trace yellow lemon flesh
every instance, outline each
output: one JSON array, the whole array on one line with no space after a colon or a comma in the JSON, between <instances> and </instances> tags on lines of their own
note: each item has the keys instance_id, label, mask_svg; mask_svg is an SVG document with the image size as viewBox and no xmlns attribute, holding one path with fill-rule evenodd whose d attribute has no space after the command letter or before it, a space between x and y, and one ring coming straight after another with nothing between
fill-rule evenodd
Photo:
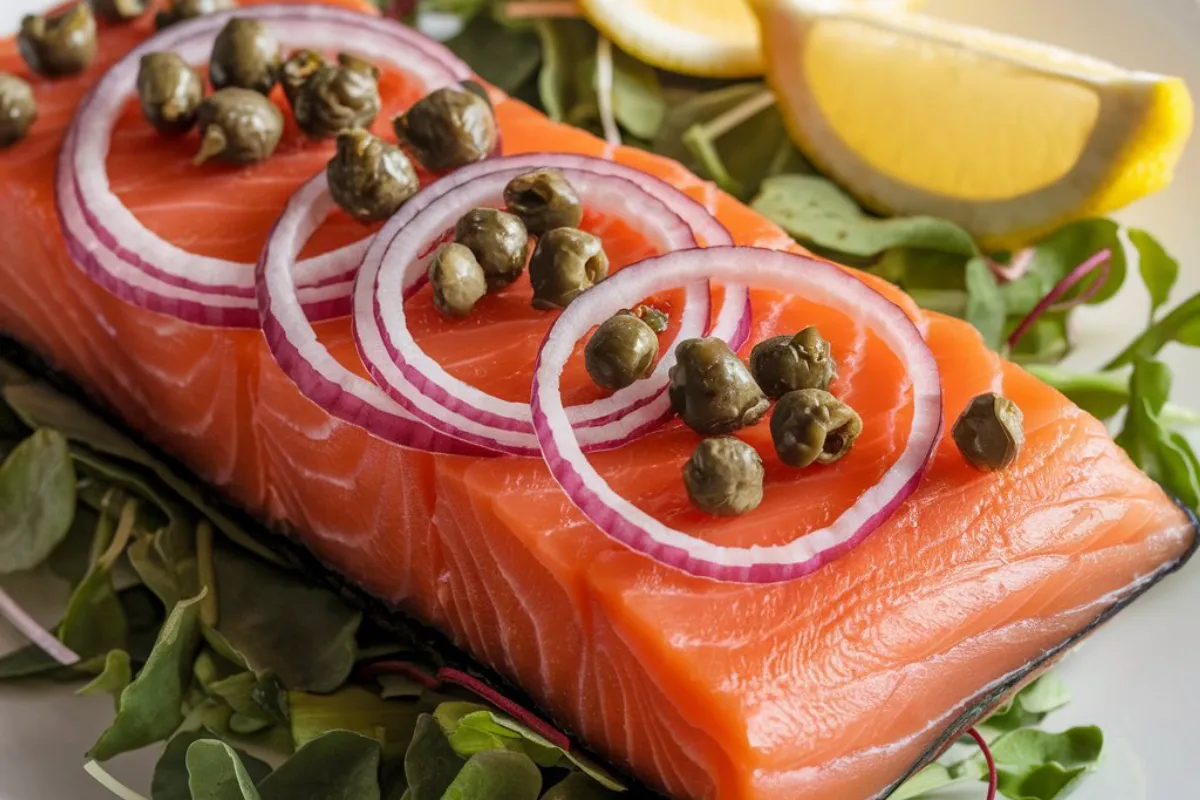
<instances>
[{"instance_id":1,"label":"yellow lemon flesh","mask_svg":"<svg viewBox=\"0 0 1200 800\"><path fill-rule=\"evenodd\" d=\"M583 13L607 37L628 53L645 62L661 68L694 76L729 78L758 76L764 72L758 23L747 0L579 0ZM910 5L918 0L856 0L859 4L886 8Z\"/></svg>"},{"instance_id":2,"label":"yellow lemon flesh","mask_svg":"<svg viewBox=\"0 0 1200 800\"><path fill-rule=\"evenodd\" d=\"M764 29L768 77L794 139L809 158L871 209L889 214L931 214L958 222L991 247L1017 246L1072 219L1111 211L1167 185L1192 128L1193 106L1188 90L1180 79L1133 71L1053 47L904 12L882 13L846 0L752 0Z\"/></svg>"}]
</instances>

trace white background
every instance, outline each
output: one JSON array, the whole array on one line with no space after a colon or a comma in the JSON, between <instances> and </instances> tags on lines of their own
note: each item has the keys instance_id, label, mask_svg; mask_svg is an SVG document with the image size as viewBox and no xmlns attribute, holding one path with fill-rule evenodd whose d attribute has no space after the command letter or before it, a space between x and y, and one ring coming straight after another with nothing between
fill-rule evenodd
<instances>
[{"instance_id":1,"label":"white background","mask_svg":"<svg viewBox=\"0 0 1200 800\"><path fill-rule=\"evenodd\" d=\"M1073 704L1053 720L1054 724L1099 723L1108 735L1108 758L1101 772L1074 796L1074 800L1183 800L1200 797L1200 784L1196 776L1200 711L1200 571L1199 562L1159 587L1088 641L1060 670L1076 695ZM1200 95L1200 0L929 0L926 9L933 13L1082 50L1129 67L1186 76L1194 92ZM61 688L0 690L0 800L102 800L110 796L81 772L82 757L112 714L108 698L75 698ZM1175 301L1200 290L1200 143L1193 143L1174 187L1127 210L1120 217L1159 236L1181 263L1182 274ZM1072 363L1092 367L1127 342L1141 328L1149 305L1134 275L1126 289L1115 302L1080 314L1080 348ZM1200 408L1200 356L1177 347L1166 352L1178 380L1176 400ZM113 770L138 790L147 791L152 753L118 759ZM49 5L43 0L0 0L0 31L13 28L22 13ZM7 584L22 599L39 593L50 611L60 587ZM0 626L0 652L17 643L11 632ZM977 789L961 797L982 798Z\"/></svg>"}]
</instances>

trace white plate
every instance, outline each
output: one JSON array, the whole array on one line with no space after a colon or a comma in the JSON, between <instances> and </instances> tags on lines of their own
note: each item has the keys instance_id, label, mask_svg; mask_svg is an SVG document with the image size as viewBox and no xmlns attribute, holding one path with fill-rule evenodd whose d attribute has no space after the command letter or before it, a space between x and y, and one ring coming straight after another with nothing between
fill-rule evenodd
<instances>
[{"instance_id":1,"label":"white plate","mask_svg":"<svg viewBox=\"0 0 1200 800\"><path fill-rule=\"evenodd\" d=\"M1067 662L1061 672L1076 696L1072 705L1053 720L1055 725L1099 723L1108 735L1108 756L1104 767L1072 800L1178 800L1200 796L1195 771L1196 736L1191 727L1200 716L1200 641L1194 619L1200 607L1200 566L1193 569L1170 579L1099 632ZM932 13L1085 51L1130 67L1186 76L1195 93L1200 93L1200 1L1189 0L930 0L927 9ZM112 715L107 698L76 698L58 686L35 690L0 689L0 800L105 800L110 796L81 771L83 755ZM1175 186L1126 210L1119 218L1157 234L1181 263L1183 275L1174 295L1177 300L1200 290L1200 239L1195 222L1200 204L1200 144L1187 153ZM1149 305L1135 276L1114 302L1080 314L1081 349L1072 360L1081 366L1094 365L1128 341L1141 327ZM1178 347L1166 352L1179 382L1176 400L1200 408L1200 358ZM153 754L140 754L115 761L113 771L139 790L146 791ZM0 0L0 31L12 29L23 12L50 5L43 0ZM13 634L0 628L0 652L17 643Z\"/></svg>"}]
</instances>

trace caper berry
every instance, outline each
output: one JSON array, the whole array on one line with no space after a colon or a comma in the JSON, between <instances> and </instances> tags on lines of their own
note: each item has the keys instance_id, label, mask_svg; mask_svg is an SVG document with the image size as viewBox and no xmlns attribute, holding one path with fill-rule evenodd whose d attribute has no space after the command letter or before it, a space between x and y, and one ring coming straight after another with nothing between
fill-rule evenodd
<instances>
[{"instance_id":1,"label":"caper berry","mask_svg":"<svg viewBox=\"0 0 1200 800\"><path fill-rule=\"evenodd\" d=\"M521 175L509 182L504 191L504 197L507 208L522 219L530 233L540 235L552 229L562 227L578 227L582 221L583 213L582 203L576 190L560 169L547 168Z\"/></svg>"},{"instance_id":2,"label":"caper berry","mask_svg":"<svg viewBox=\"0 0 1200 800\"><path fill-rule=\"evenodd\" d=\"M753 447L734 437L706 438L697 448L683 469L683 478L686 490L693 504L706 513L721 516L736 516L750 511L759 506L763 498L764 467L760 456Z\"/></svg>"},{"instance_id":3,"label":"caper berry","mask_svg":"<svg viewBox=\"0 0 1200 800\"><path fill-rule=\"evenodd\" d=\"M649 326L654 333L660 334L666 331L669 326L669 316L664 312L653 306L645 304L640 304L631 310L625 310L621 313L628 313L633 315L641 320Z\"/></svg>"},{"instance_id":4,"label":"caper berry","mask_svg":"<svg viewBox=\"0 0 1200 800\"><path fill-rule=\"evenodd\" d=\"M214 88L220 89L233 87L257 91L267 95L276 83L282 56L281 46L265 24L258 20L235 17L229 20L219 33L214 42L209 68L209 76Z\"/></svg>"},{"instance_id":5,"label":"caper berry","mask_svg":"<svg viewBox=\"0 0 1200 800\"><path fill-rule=\"evenodd\" d=\"M372 64L342 53L339 57L339 65L325 65L316 69L294 93L292 103L297 124L308 137L314 139L328 138L346 130L369 127L378 115L381 102L378 86L378 71Z\"/></svg>"},{"instance_id":6,"label":"caper berry","mask_svg":"<svg viewBox=\"0 0 1200 800\"><path fill-rule=\"evenodd\" d=\"M1014 402L1003 396L995 393L985 393L972 399L953 426L952 436L964 458L974 467L982 471L995 471L1005 469L1015 461L1024 443L1023 412Z\"/></svg>"},{"instance_id":7,"label":"caper berry","mask_svg":"<svg viewBox=\"0 0 1200 800\"><path fill-rule=\"evenodd\" d=\"M85 3L79 3L58 16L29 15L23 18L18 39L20 53L31 69L40 74L53 77L76 74L87 68L95 58L97 46L96 23L91 7Z\"/></svg>"},{"instance_id":8,"label":"caper berry","mask_svg":"<svg viewBox=\"0 0 1200 800\"><path fill-rule=\"evenodd\" d=\"M593 334L585 348L585 366L589 375L598 386L612 390L622 389L649 375L653 369L659 346L657 336L647 324L629 312L620 312L602 323Z\"/></svg>"},{"instance_id":9,"label":"caper berry","mask_svg":"<svg viewBox=\"0 0 1200 800\"><path fill-rule=\"evenodd\" d=\"M295 105L297 94L310 77L323 67L328 66L326 59L318 52L308 49L301 49L292 52L281 65L279 71L279 82L290 104Z\"/></svg>"},{"instance_id":10,"label":"caper berry","mask_svg":"<svg viewBox=\"0 0 1200 800\"><path fill-rule=\"evenodd\" d=\"M32 88L26 81L7 73L0 73L0 149L9 147L24 139L38 115L37 103Z\"/></svg>"},{"instance_id":11,"label":"caper berry","mask_svg":"<svg viewBox=\"0 0 1200 800\"><path fill-rule=\"evenodd\" d=\"M749 362L752 374L768 397L778 398L790 391L811 388L827 390L837 375L836 361L832 358L830 345L814 326L808 326L793 336L777 336L759 343L752 350Z\"/></svg>"},{"instance_id":12,"label":"caper berry","mask_svg":"<svg viewBox=\"0 0 1200 800\"><path fill-rule=\"evenodd\" d=\"M355 129L338 136L336 153L327 166L327 177L332 197L339 206L359 222L368 223L390 218L419 188L419 181L413 166L403 151L362 129Z\"/></svg>"},{"instance_id":13,"label":"caper berry","mask_svg":"<svg viewBox=\"0 0 1200 800\"><path fill-rule=\"evenodd\" d=\"M862 420L851 407L824 390L811 388L789 392L781 397L769 424L776 452L781 461L792 467L806 467L814 463L829 464L839 460L849 452L862 431Z\"/></svg>"},{"instance_id":14,"label":"caper berry","mask_svg":"<svg viewBox=\"0 0 1200 800\"><path fill-rule=\"evenodd\" d=\"M539 237L529 264L530 279L534 292L532 304L536 309L545 310L564 308L580 294L608 276L609 260L598 237L574 228L556 228Z\"/></svg>"},{"instance_id":15,"label":"caper berry","mask_svg":"<svg viewBox=\"0 0 1200 800\"><path fill-rule=\"evenodd\" d=\"M467 247L451 242L440 248L430 266L428 274L433 290L433 302L438 311L447 316L456 317L465 317L471 312L478 301L486 294L487 288L483 269Z\"/></svg>"},{"instance_id":16,"label":"caper berry","mask_svg":"<svg viewBox=\"0 0 1200 800\"><path fill-rule=\"evenodd\" d=\"M520 219L513 215L491 208L477 208L467 212L455 225L455 241L469 248L483 268L487 281L489 291L494 291L513 283L523 273L529 251L529 239L525 228Z\"/></svg>"},{"instance_id":17,"label":"caper berry","mask_svg":"<svg viewBox=\"0 0 1200 800\"><path fill-rule=\"evenodd\" d=\"M673 407L686 424L701 434L710 435L726 434L758 422L768 410L769 402L742 361L723 340L716 338L686 339L676 347L676 364L669 370L669 395Z\"/></svg>"},{"instance_id":18,"label":"caper berry","mask_svg":"<svg viewBox=\"0 0 1200 800\"><path fill-rule=\"evenodd\" d=\"M242 165L264 160L272 154L280 141L283 129L283 114L269 99L255 91L239 88L226 88L213 93L200 106L197 119L202 139L201 148L194 160L199 165L212 158L231 164Z\"/></svg>"},{"instance_id":19,"label":"caper berry","mask_svg":"<svg viewBox=\"0 0 1200 800\"><path fill-rule=\"evenodd\" d=\"M179 22L200 16L221 11L230 10L236 7L236 0L174 0L169 8L157 12L155 18L156 28L162 29Z\"/></svg>"},{"instance_id":20,"label":"caper berry","mask_svg":"<svg viewBox=\"0 0 1200 800\"><path fill-rule=\"evenodd\" d=\"M141 58L137 83L139 99L142 111L147 120L160 132L169 135L181 134L191 129L196 121L199 107L204 98L204 84L200 76L178 55L172 51L146 54Z\"/></svg>"},{"instance_id":21,"label":"caper berry","mask_svg":"<svg viewBox=\"0 0 1200 800\"><path fill-rule=\"evenodd\" d=\"M90 0L97 15L109 22L117 23L130 21L140 16L145 12L147 5L146 0Z\"/></svg>"},{"instance_id":22,"label":"caper berry","mask_svg":"<svg viewBox=\"0 0 1200 800\"><path fill-rule=\"evenodd\" d=\"M471 91L457 87L447 87L435 91L420 100L405 113L395 118L393 124L400 142L413 152L422 165L434 172L451 170L486 158L495 148L498 135L496 120L490 102Z\"/></svg>"}]
</instances>

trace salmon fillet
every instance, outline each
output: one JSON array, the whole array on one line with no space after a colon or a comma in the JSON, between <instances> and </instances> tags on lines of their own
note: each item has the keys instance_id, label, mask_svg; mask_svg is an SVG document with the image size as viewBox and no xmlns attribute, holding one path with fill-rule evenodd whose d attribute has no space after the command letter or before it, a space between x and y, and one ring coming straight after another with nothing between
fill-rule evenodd
<instances>
[{"instance_id":1,"label":"salmon fillet","mask_svg":"<svg viewBox=\"0 0 1200 800\"><path fill-rule=\"evenodd\" d=\"M12 41L0 42L0 68L34 82L41 115L28 140L0 154L0 332L22 341L74 377L103 403L251 512L290 531L331 567L375 596L431 625L529 693L556 722L650 785L680 799L737 800L881 797L1003 692L1187 558L1196 543L1192 520L1126 458L1098 421L994 352L962 321L921 311L895 287L859 274L918 322L943 372L945 413L952 420L976 393L1000 390L1025 412L1027 443L1014 467L993 475L973 471L945 438L919 491L864 543L805 579L770 585L717 583L669 569L606 538L569 501L540 460L435 455L402 449L330 415L305 398L276 364L258 330L203 327L127 304L93 283L66 253L55 210L54 161L76 104L105 67L152 32L145 20L101 31L98 63L82 76L50 82L28 75ZM815 323L832 344L842 369L834 390L859 411L868 426L851 456L825 469L796 473L775 460L765 424L744 433L767 461L766 496L760 509L736 520L712 520L694 511L678 474L698 439L676 423L616 451L594 455L594 465L624 496L665 522L723 545L778 544L832 520L882 474L903 445L911 398L903 364L852 318L800 298L755 291L753 341ZM164 141L150 130L131 103L115 134L108 163L113 187L139 219L166 239L198 252L252 263L290 192L322 168L331 151L289 131L277 156L250 169L195 169L188 161L195 139ZM528 308L528 286L513 286L468 326L440 320L420 293L411 302L417 340L453 374L508 399L528 400L532 360L548 321ZM795 249L780 229L673 162L637 150L613 147L493 92L506 153L561 151L609 157L662 178L708 206L740 244ZM618 267L653 252L618 220L589 219ZM364 376L346 319L319 324L321 340L344 365ZM321 230L306 255L362 237L363 228L337 217ZM394 112L416 99L401 77L389 76L383 90ZM588 397L586 381L575 364L565 384L572 401Z\"/></svg>"}]
</instances>

